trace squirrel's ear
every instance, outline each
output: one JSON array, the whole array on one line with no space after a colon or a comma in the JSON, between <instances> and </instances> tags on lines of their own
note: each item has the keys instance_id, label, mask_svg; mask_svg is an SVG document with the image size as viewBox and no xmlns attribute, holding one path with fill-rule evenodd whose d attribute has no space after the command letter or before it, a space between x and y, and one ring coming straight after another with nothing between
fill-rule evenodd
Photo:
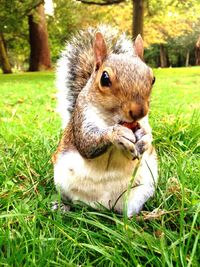
<instances>
[{"instance_id":1,"label":"squirrel's ear","mask_svg":"<svg viewBox=\"0 0 200 267\"><path fill-rule=\"evenodd\" d=\"M143 40L140 34L138 35L137 36L135 40L135 51L138 56L143 60L144 50Z\"/></svg>"},{"instance_id":2,"label":"squirrel's ear","mask_svg":"<svg viewBox=\"0 0 200 267\"><path fill-rule=\"evenodd\" d=\"M107 55L107 51L106 44L104 40L103 36L101 32L97 32L95 36L95 38L93 46L95 61L95 67L97 71L101 65L102 65L103 61Z\"/></svg>"}]
</instances>

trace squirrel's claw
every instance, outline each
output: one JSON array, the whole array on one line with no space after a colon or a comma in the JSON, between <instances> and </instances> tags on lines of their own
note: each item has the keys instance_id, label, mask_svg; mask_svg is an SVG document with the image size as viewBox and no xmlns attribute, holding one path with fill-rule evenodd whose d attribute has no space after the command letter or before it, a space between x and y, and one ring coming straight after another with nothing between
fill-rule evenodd
<instances>
[{"instance_id":1,"label":"squirrel's claw","mask_svg":"<svg viewBox=\"0 0 200 267\"><path fill-rule=\"evenodd\" d=\"M53 201L55 202L51 202L51 210L54 211L60 210L62 214L63 214L70 211L70 206L66 204L62 203L64 202L59 203L58 201Z\"/></svg>"},{"instance_id":2,"label":"squirrel's claw","mask_svg":"<svg viewBox=\"0 0 200 267\"><path fill-rule=\"evenodd\" d=\"M120 125L116 125L112 127L112 130L110 136L110 140L113 144L114 145L123 151L124 151L126 156L131 159L134 159L139 157L139 154L135 146L136 138L133 132L129 129Z\"/></svg>"},{"instance_id":3,"label":"squirrel's claw","mask_svg":"<svg viewBox=\"0 0 200 267\"><path fill-rule=\"evenodd\" d=\"M136 141L135 145L136 149L141 156L151 145L152 140L152 136L151 134L147 134L144 129L140 128L142 129L140 129L135 132L136 140Z\"/></svg>"},{"instance_id":4,"label":"squirrel's claw","mask_svg":"<svg viewBox=\"0 0 200 267\"><path fill-rule=\"evenodd\" d=\"M114 125L109 132L109 139L113 145L114 145L123 151L125 156L133 160L138 159L140 159L143 153L149 148L151 144L152 138L151 134L147 134L145 130L141 128L137 130L133 133L129 128L124 127L120 125Z\"/></svg>"}]
</instances>

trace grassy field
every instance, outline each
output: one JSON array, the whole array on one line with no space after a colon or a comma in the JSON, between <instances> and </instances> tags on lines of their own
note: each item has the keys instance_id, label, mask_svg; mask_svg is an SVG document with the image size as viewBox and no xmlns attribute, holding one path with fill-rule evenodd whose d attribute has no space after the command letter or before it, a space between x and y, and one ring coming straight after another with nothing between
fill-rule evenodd
<instances>
[{"instance_id":1,"label":"grassy field","mask_svg":"<svg viewBox=\"0 0 200 267\"><path fill-rule=\"evenodd\" d=\"M53 183L53 170L51 162L51 156L57 146L61 131L59 117L54 111L56 103L55 96L54 77L53 73L31 73L7 75L0 75L0 213L0 266L159 266L199 266L200 256L199 236L200 232L200 124L200 68L184 68L180 69L161 69L155 70L156 80L152 97L150 119L154 135L154 142L159 156L159 182L155 197L146 204L141 215L131 220L110 212L97 212L86 207L74 206L71 211L63 216L60 211L52 212L50 203L58 198ZM156 209L154 216L150 219L151 211Z\"/></svg>"}]
</instances>

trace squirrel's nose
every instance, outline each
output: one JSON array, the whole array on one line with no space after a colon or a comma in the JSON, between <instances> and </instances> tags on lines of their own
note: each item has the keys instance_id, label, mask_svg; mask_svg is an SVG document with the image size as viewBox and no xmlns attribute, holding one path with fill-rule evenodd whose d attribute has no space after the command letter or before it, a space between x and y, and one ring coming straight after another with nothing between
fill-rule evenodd
<instances>
[{"instance_id":1,"label":"squirrel's nose","mask_svg":"<svg viewBox=\"0 0 200 267\"><path fill-rule=\"evenodd\" d=\"M148 110L148 106L145 104L139 104L133 103L135 104L131 104L129 107L128 115L130 119L134 120L135 121L136 121L141 118L145 116L146 114L147 116Z\"/></svg>"}]
</instances>

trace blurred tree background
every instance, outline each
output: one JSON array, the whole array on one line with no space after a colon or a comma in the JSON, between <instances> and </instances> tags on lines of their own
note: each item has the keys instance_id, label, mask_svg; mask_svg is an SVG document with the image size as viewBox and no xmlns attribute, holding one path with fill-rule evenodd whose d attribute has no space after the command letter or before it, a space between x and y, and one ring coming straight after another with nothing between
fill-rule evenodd
<instances>
[{"instance_id":1,"label":"blurred tree background","mask_svg":"<svg viewBox=\"0 0 200 267\"><path fill-rule=\"evenodd\" d=\"M77 31L90 26L94 26L101 23L113 25L124 31L133 38L139 33L143 36L145 43L145 61L153 67L175 67L195 65L200 65L200 0L108 0L27 0L23 1L19 0L1 0L0 5L0 65L3 73L10 73L17 70L19 71L23 70L35 71L51 69L54 65L67 40Z\"/></svg>"}]
</instances>

